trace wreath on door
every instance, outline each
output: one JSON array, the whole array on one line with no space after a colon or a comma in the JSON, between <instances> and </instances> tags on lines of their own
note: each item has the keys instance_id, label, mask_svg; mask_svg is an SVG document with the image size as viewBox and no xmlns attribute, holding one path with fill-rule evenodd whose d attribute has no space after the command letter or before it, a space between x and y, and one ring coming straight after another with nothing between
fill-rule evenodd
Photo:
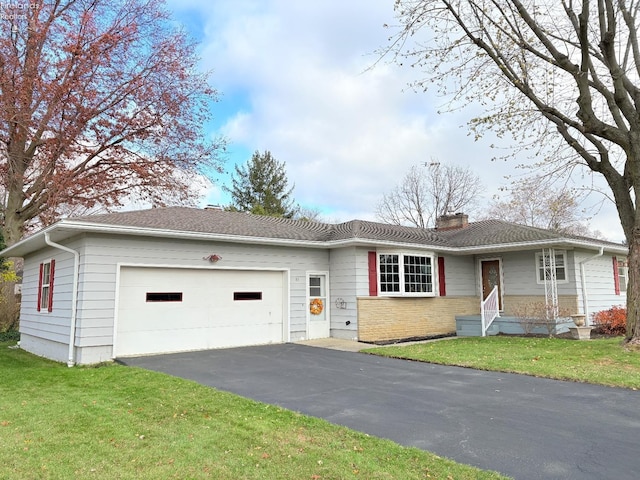
<instances>
[{"instance_id":1,"label":"wreath on door","mask_svg":"<svg viewBox=\"0 0 640 480\"><path fill-rule=\"evenodd\" d=\"M321 299L317 298L314 299L310 301L310 313L314 315L319 315L323 310L323 303Z\"/></svg>"}]
</instances>

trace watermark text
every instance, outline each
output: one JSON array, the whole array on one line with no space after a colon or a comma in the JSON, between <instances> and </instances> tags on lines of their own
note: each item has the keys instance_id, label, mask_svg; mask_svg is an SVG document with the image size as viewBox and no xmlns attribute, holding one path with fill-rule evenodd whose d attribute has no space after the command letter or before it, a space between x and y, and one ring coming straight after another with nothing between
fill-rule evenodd
<instances>
[{"instance_id":1,"label":"watermark text","mask_svg":"<svg viewBox=\"0 0 640 480\"><path fill-rule=\"evenodd\" d=\"M10 1L0 1L0 19L5 20L11 20L26 19L26 13L30 10L34 10L38 7L36 3L22 2L18 1L14 2Z\"/></svg>"}]
</instances>

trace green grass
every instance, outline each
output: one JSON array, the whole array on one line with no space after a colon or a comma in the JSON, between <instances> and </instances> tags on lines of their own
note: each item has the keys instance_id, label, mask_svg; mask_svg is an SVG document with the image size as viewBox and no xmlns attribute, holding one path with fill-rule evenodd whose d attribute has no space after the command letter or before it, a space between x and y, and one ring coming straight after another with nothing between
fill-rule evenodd
<instances>
[{"instance_id":1,"label":"green grass","mask_svg":"<svg viewBox=\"0 0 640 480\"><path fill-rule=\"evenodd\" d=\"M117 365L106 365L90 368L71 368L33 356L23 351L9 348L6 342L0 345L0 478L25 479L105 478L112 479L348 479L496 479L504 477L457 463L417 449L405 447L277 407L260 403L163 374Z\"/></svg>"},{"instance_id":2,"label":"green grass","mask_svg":"<svg viewBox=\"0 0 640 480\"><path fill-rule=\"evenodd\" d=\"M402 346L394 346L363 350L368 353L440 364L463 366L478 369L525 374L534 376L636 389L640 388L640 352L624 349L621 345L622 338L598 339L587 341L578 341L565 339L497 336L495 337L471 337Z\"/></svg>"}]
</instances>

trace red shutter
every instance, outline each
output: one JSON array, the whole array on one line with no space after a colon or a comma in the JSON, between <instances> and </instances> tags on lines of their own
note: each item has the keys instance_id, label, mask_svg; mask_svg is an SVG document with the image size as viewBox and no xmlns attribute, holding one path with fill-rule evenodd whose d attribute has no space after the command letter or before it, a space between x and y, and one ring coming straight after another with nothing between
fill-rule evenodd
<instances>
[{"instance_id":1,"label":"red shutter","mask_svg":"<svg viewBox=\"0 0 640 480\"><path fill-rule=\"evenodd\" d=\"M52 313L53 303L53 299L54 281L55 265L55 261L53 258L50 263L50 271L49 288L48 311Z\"/></svg>"},{"instance_id":2,"label":"red shutter","mask_svg":"<svg viewBox=\"0 0 640 480\"><path fill-rule=\"evenodd\" d=\"M369 285L369 296L378 296L377 281L377 252L373 251L368 251L368 263Z\"/></svg>"},{"instance_id":3,"label":"red shutter","mask_svg":"<svg viewBox=\"0 0 640 480\"><path fill-rule=\"evenodd\" d=\"M42 291L43 273L44 265L42 262L39 266L39 280L38 284L37 303L37 309L38 313L41 309Z\"/></svg>"},{"instance_id":4,"label":"red shutter","mask_svg":"<svg viewBox=\"0 0 640 480\"><path fill-rule=\"evenodd\" d=\"M619 270L617 258L616 256L612 257L613 263L613 275L614 281L615 295L620 295L620 287Z\"/></svg>"},{"instance_id":5,"label":"red shutter","mask_svg":"<svg viewBox=\"0 0 640 480\"><path fill-rule=\"evenodd\" d=\"M446 289L445 268L445 264L444 257L438 257L438 267L439 289L439 296L446 296Z\"/></svg>"}]
</instances>

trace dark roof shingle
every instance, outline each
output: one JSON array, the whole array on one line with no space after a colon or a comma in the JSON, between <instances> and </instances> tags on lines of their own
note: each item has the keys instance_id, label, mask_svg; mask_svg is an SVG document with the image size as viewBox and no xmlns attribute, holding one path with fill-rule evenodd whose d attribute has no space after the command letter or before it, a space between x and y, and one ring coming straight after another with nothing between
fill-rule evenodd
<instances>
[{"instance_id":1,"label":"dark roof shingle","mask_svg":"<svg viewBox=\"0 0 640 480\"><path fill-rule=\"evenodd\" d=\"M359 220L354 220L338 224L333 224L256 215L242 212L233 212L211 209L199 209L183 207L165 207L145 210L76 217L67 221L147 229L154 229L177 232L191 232L246 237L324 242L346 240L364 240L402 243L447 248L479 247L538 242L547 242L572 240L620 248L620 244L590 238L559 234L551 231L497 220L488 220L470 223L464 228L445 230L426 229Z\"/></svg>"}]
</instances>

